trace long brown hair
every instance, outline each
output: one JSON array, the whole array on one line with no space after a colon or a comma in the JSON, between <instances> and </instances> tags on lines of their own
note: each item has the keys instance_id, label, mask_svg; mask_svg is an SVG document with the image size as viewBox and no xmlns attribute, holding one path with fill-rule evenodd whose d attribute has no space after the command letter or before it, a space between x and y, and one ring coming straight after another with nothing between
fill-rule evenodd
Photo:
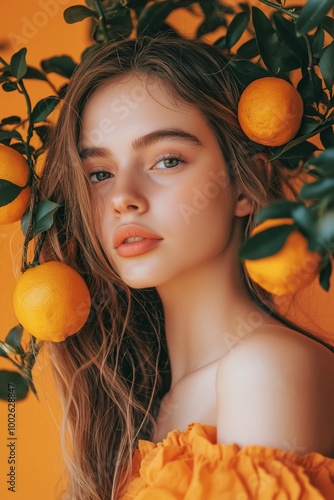
<instances>
[{"instance_id":1,"label":"long brown hair","mask_svg":"<svg viewBox=\"0 0 334 500\"><path fill-rule=\"evenodd\" d=\"M53 226L47 234L43 249L43 259L63 261L79 271L89 286L93 303L91 315L84 329L59 344L48 344L64 411L63 420L64 454L69 476L68 497L72 500L118 499L125 488L131 471L131 459L139 439L151 438L160 401L169 388L170 370L165 338L162 305L155 289L133 290L124 283L113 269L101 247L93 217L93 209L88 180L78 154L82 111L88 99L103 83L133 73L158 79L172 98L192 104L203 114L216 136L228 166L229 182L242 187L243 191L253 202L253 212L246 227L246 235L259 209L274 200L282 198L282 170L273 165L273 174L269 180L257 170L252 158L258 149L243 134L237 119L238 87L224 57L219 49L196 41L168 38L152 39L145 37L139 39L105 44L90 52L79 66L69 85L55 130L51 138L48 156L41 185L43 196L60 204ZM268 301L268 296L254 287L256 297ZM65 442L69 445L65 453Z\"/></svg>"}]
</instances>

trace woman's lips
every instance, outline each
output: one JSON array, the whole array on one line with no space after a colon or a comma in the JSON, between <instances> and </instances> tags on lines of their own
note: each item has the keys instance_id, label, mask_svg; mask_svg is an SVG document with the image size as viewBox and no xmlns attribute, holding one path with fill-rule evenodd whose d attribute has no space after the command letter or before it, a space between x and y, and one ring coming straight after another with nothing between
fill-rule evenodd
<instances>
[{"instance_id":1,"label":"woman's lips","mask_svg":"<svg viewBox=\"0 0 334 500\"><path fill-rule=\"evenodd\" d=\"M154 249L158 245L162 238L158 235L141 226L133 224L119 226L114 234L113 240L113 244L117 254L122 257L131 257L143 254ZM137 241L126 241L130 238L144 238Z\"/></svg>"}]
</instances>

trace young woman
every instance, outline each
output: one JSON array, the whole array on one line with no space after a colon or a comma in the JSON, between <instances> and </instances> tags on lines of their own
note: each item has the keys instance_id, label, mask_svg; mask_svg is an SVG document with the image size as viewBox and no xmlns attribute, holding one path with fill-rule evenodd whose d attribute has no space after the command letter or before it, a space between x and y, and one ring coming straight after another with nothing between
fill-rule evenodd
<instances>
[{"instance_id":1,"label":"young woman","mask_svg":"<svg viewBox=\"0 0 334 500\"><path fill-rule=\"evenodd\" d=\"M334 492L334 427L334 358L330 348L291 329L266 312L271 298L247 280L238 258L238 250L260 208L282 196L282 168L267 162L265 154L243 135L235 115L240 93L219 49L189 40L144 38L100 46L86 57L70 83L52 141L41 188L44 196L62 205L44 244L44 260L62 260L79 271L89 284L93 303L92 315L84 329L61 344L49 345L64 409L64 441L70 439L67 460L69 474L68 499L166 498L211 499L221 498L277 498L281 490L290 498L329 498Z\"/></svg>"}]
</instances>

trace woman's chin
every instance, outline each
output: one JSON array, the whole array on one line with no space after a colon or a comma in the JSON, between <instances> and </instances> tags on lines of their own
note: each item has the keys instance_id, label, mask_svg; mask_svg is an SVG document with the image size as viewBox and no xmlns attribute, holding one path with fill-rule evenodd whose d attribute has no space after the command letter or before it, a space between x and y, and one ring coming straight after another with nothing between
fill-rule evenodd
<instances>
[{"instance_id":1,"label":"woman's chin","mask_svg":"<svg viewBox=\"0 0 334 500\"><path fill-rule=\"evenodd\" d=\"M121 278L130 288L137 289L151 288L156 287L157 283L157 280L147 276L143 277L144 276L125 275L121 274L120 276Z\"/></svg>"}]
</instances>

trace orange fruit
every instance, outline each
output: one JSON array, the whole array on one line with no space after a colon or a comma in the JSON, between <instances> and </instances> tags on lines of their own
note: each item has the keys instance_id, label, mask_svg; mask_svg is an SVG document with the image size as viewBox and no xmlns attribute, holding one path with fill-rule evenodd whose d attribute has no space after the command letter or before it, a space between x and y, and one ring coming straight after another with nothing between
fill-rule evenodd
<instances>
[{"instance_id":1,"label":"orange fruit","mask_svg":"<svg viewBox=\"0 0 334 500\"><path fill-rule=\"evenodd\" d=\"M303 101L297 90L289 83L281 78L269 77L265 77L254 81L246 87L240 98L238 106L238 117L240 125L245 134L253 141L266 146L280 146L290 141L297 133L300 127L303 114Z\"/></svg>"},{"instance_id":2,"label":"orange fruit","mask_svg":"<svg viewBox=\"0 0 334 500\"><path fill-rule=\"evenodd\" d=\"M308 250L308 244L307 239L297 230L291 233L287 238L282 248L276 254L255 260L245 260L244 263L246 270L251 279L269 293L279 296L289 294L294 294L312 281L318 274L321 258L319 254ZM251 236L272 227L287 224L293 224L293 219L269 219L256 226L251 233Z\"/></svg>"},{"instance_id":3,"label":"orange fruit","mask_svg":"<svg viewBox=\"0 0 334 500\"><path fill-rule=\"evenodd\" d=\"M26 185L28 180L30 171L28 163L25 157L11 147L0 144L0 178L22 187ZM20 220L29 205L31 194L31 187L29 186L20 192L20 193L12 202L0 207L0 224L8 224Z\"/></svg>"},{"instance_id":4,"label":"orange fruit","mask_svg":"<svg viewBox=\"0 0 334 500\"><path fill-rule=\"evenodd\" d=\"M78 332L84 325L90 313L91 301L89 290L84 280L77 271L62 262L50 261L29 269L22 274L14 289L13 302L14 310L17 318L26 331L41 340L56 342L63 341L67 337Z\"/></svg>"}]
</instances>

